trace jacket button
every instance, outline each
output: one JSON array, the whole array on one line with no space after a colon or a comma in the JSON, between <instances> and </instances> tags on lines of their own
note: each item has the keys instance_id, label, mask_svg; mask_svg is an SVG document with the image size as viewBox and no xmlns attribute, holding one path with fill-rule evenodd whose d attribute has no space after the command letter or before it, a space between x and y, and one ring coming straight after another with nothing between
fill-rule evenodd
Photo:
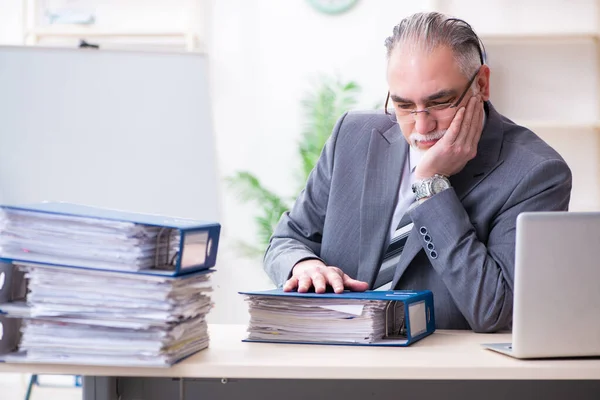
<instances>
[{"instance_id":1,"label":"jacket button","mask_svg":"<svg viewBox=\"0 0 600 400\"><path fill-rule=\"evenodd\" d=\"M436 259L437 257L438 256L436 251L432 250L430 253L431 258Z\"/></svg>"},{"instance_id":2,"label":"jacket button","mask_svg":"<svg viewBox=\"0 0 600 400\"><path fill-rule=\"evenodd\" d=\"M429 242L427 245L427 249L431 251L434 250L435 247L434 247L433 243Z\"/></svg>"},{"instance_id":3,"label":"jacket button","mask_svg":"<svg viewBox=\"0 0 600 400\"><path fill-rule=\"evenodd\" d=\"M425 227L421 227L419 232L420 232L421 235L426 235L428 233L426 228Z\"/></svg>"},{"instance_id":4,"label":"jacket button","mask_svg":"<svg viewBox=\"0 0 600 400\"><path fill-rule=\"evenodd\" d=\"M428 234L427 234L425 235L424 236L424 240L429 243L429 242L433 241L431 239L431 236Z\"/></svg>"}]
</instances>

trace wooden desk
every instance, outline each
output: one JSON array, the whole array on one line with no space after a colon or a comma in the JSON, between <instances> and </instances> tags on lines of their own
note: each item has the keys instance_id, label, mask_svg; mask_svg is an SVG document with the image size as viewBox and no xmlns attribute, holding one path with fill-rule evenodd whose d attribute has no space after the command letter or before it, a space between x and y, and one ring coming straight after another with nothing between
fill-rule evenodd
<instances>
[{"instance_id":1,"label":"wooden desk","mask_svg":"<svg viewBox=\"0 0 600 400\"><path fill-rule=\"evenodd\" d=\"M482 348L479 344L489 342L510 342L511 334L479 334L461 331L439 331L407 348L374 348L359 346L331 346L246 343L240 341L245 337L245 327L237 325L210 325L211 347L168 369L154 368L124 368L64 365L0 364L0 372L50 374L77 374L92 377L134 377L206 379L221 382L228 380L350 380L371 381L425 380L429 381L472 380L600 380L600 358L570 360L517 360Z\"/></svg>"}]
</instances>

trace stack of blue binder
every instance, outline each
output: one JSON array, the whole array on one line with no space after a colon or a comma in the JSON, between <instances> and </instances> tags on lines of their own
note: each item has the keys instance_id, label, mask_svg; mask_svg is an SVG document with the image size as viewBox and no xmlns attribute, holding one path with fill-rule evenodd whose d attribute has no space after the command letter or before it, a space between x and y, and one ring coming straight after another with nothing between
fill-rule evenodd
<instances>
[{"instance_id":1,"label":"stack of blue binder","mask_svg":"<svg viewBox=\"0 0 600 400\"><path fill-rule=\"evenodd\" d=\"M220 232L220 224L109 210L64 203L41 203L27 206L0 206L0 274L7 282L0 289L0 319L5 331L0 343L0 359L10 362L29 362L127 366L169 366L209 345L206 317L212 306L210 274L215 266Z\"/></svg>"}]
</instances>

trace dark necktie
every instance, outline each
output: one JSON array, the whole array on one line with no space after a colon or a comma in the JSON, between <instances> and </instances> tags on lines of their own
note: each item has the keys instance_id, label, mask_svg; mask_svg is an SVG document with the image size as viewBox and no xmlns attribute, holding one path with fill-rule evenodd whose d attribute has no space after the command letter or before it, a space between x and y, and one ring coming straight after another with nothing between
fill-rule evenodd
<instances>
[{"instance_id":1,"label":"dark necktie","mask_svg":"<svg viewBox=\"0 0 600 400\"><path fill-rule=\"evenodd\" d=\"M387 248L374 285L374 290L385 290L392 289L387 287L393 279L394 274L406 242L409 235L414 225L411 220L407 211L402 218Z\"/></svg>"}]
</instances>

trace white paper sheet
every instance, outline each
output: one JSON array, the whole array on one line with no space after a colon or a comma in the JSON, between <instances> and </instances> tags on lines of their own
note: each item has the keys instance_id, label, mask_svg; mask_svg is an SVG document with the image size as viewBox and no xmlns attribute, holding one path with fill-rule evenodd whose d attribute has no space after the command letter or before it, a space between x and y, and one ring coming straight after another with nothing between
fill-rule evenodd
<instances>
[{"instance_id":1,"label":"white paper sheet","mask_svg":"<svg viewBox=\"0 0 600 400\"><path fill-rule=\"evenodd\" d=\"M177 279L136 274L111 273L107 272L46 266L28 265L19 267L26 271L26 277L29 281L29 291L26 303L9 303L0 307L11 316L24 318L21 329L22 335L19 347L22 354L3 357L12 361L43 362L58 362L71 359L74 363L97 365L165 365L208 346L208 334L206 316L213 305L208 294L211 290L209 274L196 275Z\"/></svg>"}]
</instances>

